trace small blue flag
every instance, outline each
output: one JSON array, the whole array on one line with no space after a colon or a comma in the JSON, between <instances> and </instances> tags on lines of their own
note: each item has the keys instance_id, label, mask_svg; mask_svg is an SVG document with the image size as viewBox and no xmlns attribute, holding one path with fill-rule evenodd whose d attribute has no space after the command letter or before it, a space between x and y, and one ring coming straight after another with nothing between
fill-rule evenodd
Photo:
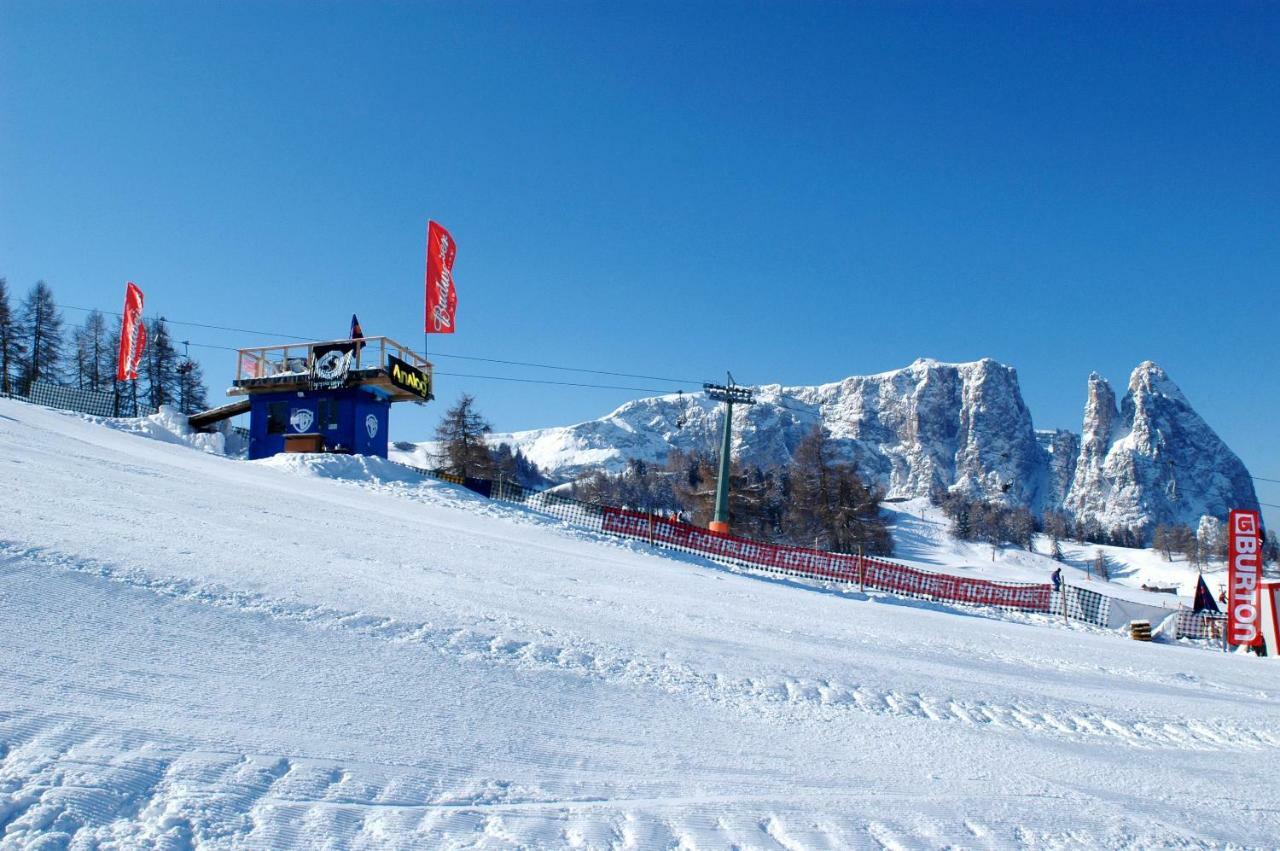
<instances>
[{"instance_id":1,"label":"small blue flag","mask_svg":"<svg viewBox=\"0 0 1280 851\"><path fill-rule=\"evenodd\" d=\"M1220 611L1218 606L1211 593L1204 579L1203 575L1199 575L1198 579L1193 608L1194 612L1208 611L1216 613Z\"/></svg>"},{"instance_id":2,"label":"small blue flag","mask_svg":"<svg viewBox=\"0 0 1280 851\"><path fill-rule=\"evenodd\" d=\"M350 338L353 340L363 338L364 334L357 317L354 313L351 320ZM358 351L366 344L362 342L356 344L356 350Z\"/></svg>"}]
</instances>

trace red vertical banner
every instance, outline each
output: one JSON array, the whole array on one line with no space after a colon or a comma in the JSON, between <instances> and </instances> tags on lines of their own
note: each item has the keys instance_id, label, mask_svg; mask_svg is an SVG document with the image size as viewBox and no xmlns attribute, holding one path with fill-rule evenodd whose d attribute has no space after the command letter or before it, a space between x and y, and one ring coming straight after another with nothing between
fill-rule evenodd
<instances>
[{"instance_id":1,"label":"red vertical banner","mask_svg":"<svg viewBox=\"0 0 1280 851\"><path fill-rule=\"evenodd\" d=\"M436 222L430 221L428 225L425 286L426 292L425 333L454 333L457 298L452 273L456 250L455 244L450 234Z\"/></svg>"},{"instance_id":2,"label":"red vertical banner","mask_svg":"<svg viewBox=\"0 0 1280 851\"><path fill-rule=\"evenodd\" d=\"M138 368L146 342L146 331L143 319L143 292L132 282L128 282L126 290L126 295L122 319L117 375L117 381L134 380L138 379Z\"/></svg>"},{"instance_id":3,"label":"red vertical banner","mask_svg":"<svg viewBox=\"0 0 1280 851\"><path fill-rule=\"evenodd\" d=\"M1261 581L1261 567L1262 547L1260 516L1258 511L1232 510L1229 514L1227 636L1230 645L1257 646L1262 641L1261 630L1259 588Z\"/></svg>"}]
</instances>

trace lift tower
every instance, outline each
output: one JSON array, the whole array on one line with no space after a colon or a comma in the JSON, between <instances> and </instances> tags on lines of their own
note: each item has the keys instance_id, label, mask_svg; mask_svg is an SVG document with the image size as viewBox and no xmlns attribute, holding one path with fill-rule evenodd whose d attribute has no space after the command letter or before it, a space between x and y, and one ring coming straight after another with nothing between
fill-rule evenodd
<instances>
[{"instance_id":1,"label":"lift tower","mask_svg":"<svg viewBox=\"0 0 1280 851\"><path fill-rule=\"evenodd\" d=\"M729 531L728 497L733 406L737 404L750 405L755 403L751 388L736 386L731 373L727 373L728 379L727 385L704 384L704 390L709 398L725 402L726 406L713 519L709 525L710 531L727 535Z\"/></svg>"}]
</instances>

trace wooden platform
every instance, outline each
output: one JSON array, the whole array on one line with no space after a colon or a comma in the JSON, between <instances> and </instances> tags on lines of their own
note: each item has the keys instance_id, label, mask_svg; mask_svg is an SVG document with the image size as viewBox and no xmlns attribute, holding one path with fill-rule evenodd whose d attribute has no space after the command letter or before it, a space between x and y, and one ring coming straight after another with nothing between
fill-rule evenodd
<instances>
[{"instance_id":1,"label":"wooden platform","mask_svg":"<svg viewBox=\"0 0 1280 851\"><path fill-rule=\"evenodd\" d=\"M228 392L229 396L246 396L254 393L318 389L315 368L318 349L323 352L339 347L354 347L351 366L343 374L340 386L364 386L376 388L392 402L424 402L433 398L432 364L409 348L387 337L368 337L356 339L321 341L242 349L238 350L237 376ZM394 380L392 373L397 361L411 373L416 372L425 377L426 393L408 388Z\"/></svg>"},{"instance_id":2,"label":"wooden platform","mask_svg":"<svg viewBox=\"0 0 1280 851\"><path fill-rule=\"evenodd\" d=\"M250 409L250 402L246 400L238 400L227 404L192 415L187 419L190 427L197 430L202 430L210 427L216 423L243 413L247 413Z\"/></svg>"}]
</instances>

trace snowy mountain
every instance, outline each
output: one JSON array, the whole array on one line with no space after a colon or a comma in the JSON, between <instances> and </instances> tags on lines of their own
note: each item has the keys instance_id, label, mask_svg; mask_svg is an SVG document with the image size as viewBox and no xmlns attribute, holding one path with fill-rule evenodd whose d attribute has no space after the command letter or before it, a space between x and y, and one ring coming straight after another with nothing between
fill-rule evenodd
<instances>
[{"instance_id":1,"label":"snowy mountain","mask_svg":"<svg viewBox=\"0 0 1280 851\"><path fill-rule=\"evenodd\" d=\"M0 399L0 602L0 848L719 849L1006 847L1066 848L1271 847L1280 833L1280 787L1268 780L1279 752L1280 665L1268 660L1163 642L1150 644L1045 616L1002 617L751 575L577 530L375 458L293 455L246 463L219 455L217 441L173 432L163 418L113 424ZM1015 552L995 563L984 549L946 542L936 508L901 505L902 549L933 567L957 557L973 572L1044 573L1042 557Z\"/></svg>"},{"instance_id":2,"label":"snowy mountain","mask_svg":"<svg viewBox=\"0 0 1280 851\"><path fill-rule=\"evenodd\" d=\"M734 457L763 466L786 464L799 441L816 423L825 426L842 456L855 463L864 477L883 486L892 497L919 497L938 487L1039 510L1062 509L1080 520L1095 520L1106 528L1178 522L1194 526L1202 514L1224 516L1229 507L1257 504L1247 469L1195 411L1161 368L1147 361L1135 370L1119 410L1109 384L1095 373L1089 380L1082 436L1066 431L1036 432L1013 368L990 359L955 365L922 358L904 369L817 386L758 388L757 405L735 409ZM511 443L552 476L569 479L597 467L618 472L631 457L660 464L670 450L715 450L721 425L721 406L700 393L668 395L631 401L603 418L571 426L494 435L492 441Z\"/></svg>"}]
</instances>

